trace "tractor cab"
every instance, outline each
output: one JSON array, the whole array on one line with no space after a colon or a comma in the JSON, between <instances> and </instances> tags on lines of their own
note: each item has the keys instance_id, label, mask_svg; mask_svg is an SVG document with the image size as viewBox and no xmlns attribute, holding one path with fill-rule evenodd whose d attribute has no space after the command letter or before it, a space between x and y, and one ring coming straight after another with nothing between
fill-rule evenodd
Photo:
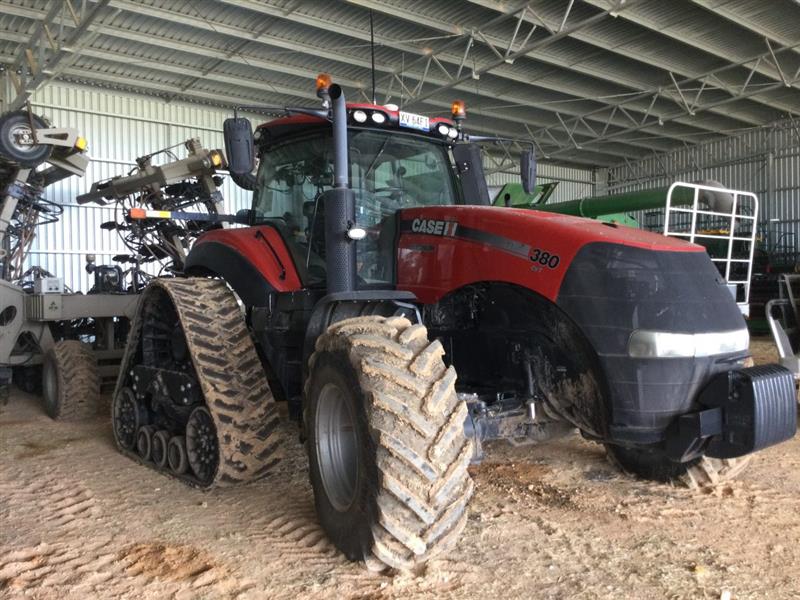
<instances>
[{"instance_id":1,"label":"tractor cab","mask_svg":"<svg viewBox=\"0 0 800 600\"><path fill-rule=\"evenodd\" d=\"M414 127L404 126L401 110L373 105L347 105L348 121L347 141L350 186L354 194L356 227L365 234L357 246L357 275L359 286L387 284L393 281L394 244L398 211L405 208L464 204L463 194L456 178L449 147L457 135L455 125L449 120L418 117ZM326 119L303 116L288 116L260 125L254 134L258 163L254 184L251 220L252 225L270 224L277 227L296 258L305 268L311 286L325 283L325 197L334 186L334 147L331 127Z\"/></svg>"},{"instance_id":2,"label":"tractor cab","mask_svg":"<svg viewBox=\"0 0 800 600\"><path fill-rule=\"evenodd\" d=\"M399 234L399 215L402 210L459 205L491 205L483 169L480 143L515 143L521 148L522 187L528 193L535 189L535 160L530 142L495 137L465 135L461 126L467 115L463 101L452 102L452 119L425 116L406 112L393 105L347 104L338 85L332 85L329 76L322 74L317 79L317 92L324 109L300 108L261 109L279 116L252 131L249 121L235 116L225 122L225 140L231 176L238 185L253 191L253 203L246 222L254 227L266 225L279 232L282 241L290 254L303 288L342 292L369 289L393 289L396 283L396 244Z\"/></svg>"}]
</instances>

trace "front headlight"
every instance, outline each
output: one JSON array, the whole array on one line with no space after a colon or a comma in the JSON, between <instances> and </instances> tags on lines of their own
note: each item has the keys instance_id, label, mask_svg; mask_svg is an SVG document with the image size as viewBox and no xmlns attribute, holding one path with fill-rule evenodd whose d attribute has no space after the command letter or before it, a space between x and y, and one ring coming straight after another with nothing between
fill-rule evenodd
<instances>
[{"instance_id":1,"label":"front headlight","mask_svg":"<svg viewBox=\"0 0 800 600\"><path fill-rule=\"evenodd\" d=\"M628 345L628 355L635 358L672 358L705 357L744 351L749 348L749 336L747 328L733 331L690 334L640 330L635 331L631 334Z\"/></svg>"}]
</instances>

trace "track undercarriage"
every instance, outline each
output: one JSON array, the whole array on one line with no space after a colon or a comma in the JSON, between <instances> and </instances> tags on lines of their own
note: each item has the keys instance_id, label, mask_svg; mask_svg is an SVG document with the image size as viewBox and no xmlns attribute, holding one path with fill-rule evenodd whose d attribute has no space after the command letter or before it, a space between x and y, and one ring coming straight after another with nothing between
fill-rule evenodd
<instances>
[{"instance_id":1,"label":"track undercarriage","mask_svg":"<svg viewBox=\"0 0 800 600\"><path fill-rule=\"evenodd\" d=\"M112 413L115 441L125 454L151 467L171 474L193 485L203 488L243 482L261 477L278 459L277 410L254 346L235 297L221 280L199 279L159 279L144 292L132 330L114 398Z\"/></svg>"}]
</instances>

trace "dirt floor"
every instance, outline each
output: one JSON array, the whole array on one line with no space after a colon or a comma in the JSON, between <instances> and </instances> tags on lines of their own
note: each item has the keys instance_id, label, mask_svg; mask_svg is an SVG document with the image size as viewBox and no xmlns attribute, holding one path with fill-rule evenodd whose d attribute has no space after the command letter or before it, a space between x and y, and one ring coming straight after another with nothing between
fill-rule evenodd
<instances>
[{"instance_id":1,"label":"dirt floor","mask_svg":"<svg viewBox=\"0 0 800 600\"><path fill-rule=\"evenodd\" d=\"M106 419L84 424L54 423L42 414L37 397L15 392L0 417L0 598L447 598L791 598L800 596L800 441L796 440L759 453L739 480L707 493L635 481L619 474L605 461L603 449L576 436L541 446L492 446L488 460L474 470L476 492L465 534L452 554L429 565L424 574L375 575L348 561L332 548L316 523L302 447L293 444L281 466L264 481L239 488L200 492L138 465L116 453ZM758 361L771 360L770 341L756 340L752 346Z\"/></svg>"}]
</instances>

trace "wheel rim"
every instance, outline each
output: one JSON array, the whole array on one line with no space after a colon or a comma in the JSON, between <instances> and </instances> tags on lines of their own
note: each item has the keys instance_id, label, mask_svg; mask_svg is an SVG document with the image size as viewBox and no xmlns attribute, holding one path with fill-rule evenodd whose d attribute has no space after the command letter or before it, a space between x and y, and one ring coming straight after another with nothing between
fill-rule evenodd
<instances>
[{"instance_id":1,"label":"wheel rim","mask_svg":"<svg viewBox=\"0 0 800 600\"><path fill-rule=\"evenodd\" d=\"M196 476L203 483L207 483L213 480L216 474L219 458L219 451L215 425L209 411L203 406L193 409L186 426L186 448L189 465Z\"/></svg>"},{"instance_id":2,"label":"wheel rim","mask_svg":"<svg viewBox=\"0 0 800 600\"><path fill-rule=\"evenodd\" d=\"M322 388L317 403L315 423L315 440L317 461L324 490L332 506L338 511L343 512L349 509L355 500L359 472L358 455L358 443L355 427L355 421L350 405L345 398L345 392L338 386L329 382Z\"/></svg>"},{"instance_id":3,"label":"wheel rim","mask_svg":"<svg viewBox=\"0 0 800 600\"><path fill-rule=\"evenodd\" d=\"M23 123L18 123L9 128L7 136L7 143L17 151L26 154L33 154L37 148L33 143L33 135L30 125Z\"/></svg>"},{"instance_id":4,"label":"wheel rim","mask_svg":"<svg viewBox=\"0 0 800 600\"><path fill-rule=\"evenodd\" d=\"M42 376L43 380L43 396L45 404L50 414L55 414L57 408L58 388L58 382L56 369L54 364L48 361L44 364Z\"/></svg>"},{"instance_id":5,"label":"wheel rim","mask_svg":"<svg viewBox=\"0 0 800 600\"><path fill-rule=\"evenodd\" d=\"M139 426L139 406L133 391L128 388L123 388L115 400L113 417L115 434L120 444L125 448L129 450L133 449L136 443Z\"/></svg>"}]
</instances>

